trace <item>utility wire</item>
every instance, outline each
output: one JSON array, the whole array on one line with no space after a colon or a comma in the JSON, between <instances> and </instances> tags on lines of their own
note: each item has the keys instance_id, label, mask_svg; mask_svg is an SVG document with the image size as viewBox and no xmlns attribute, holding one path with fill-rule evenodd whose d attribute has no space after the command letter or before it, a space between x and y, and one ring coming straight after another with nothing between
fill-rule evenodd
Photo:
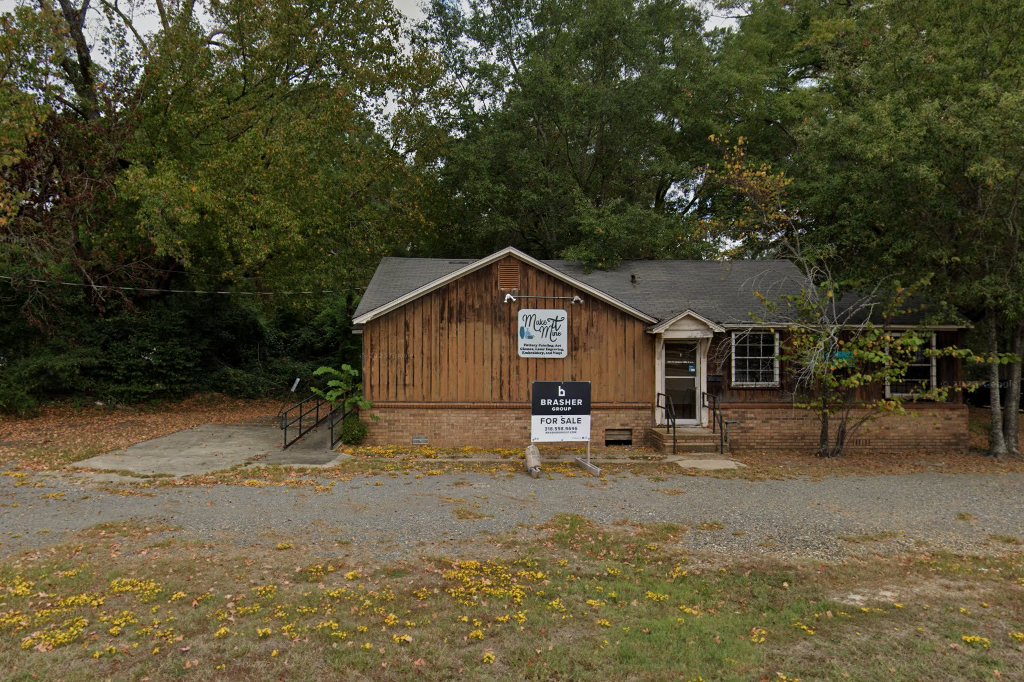
<instances>
[{"instance_id":1,"label":"utility wire","mask_svg":"<svg viewBox=\"0 0 1024 682\"><path fill-rule=\"evenodd\" d=\"M355 293L362 289L341 290L297 291L258 291L254 292L244 291L216 290L162 289L157 288L105 285L31 278L18 278L0 275L0 279L12 282L28 282L40 284L58 285L84 288L142 292L167 293L184 293L208 295L228 295L261 296L286 295L294 296L309 295Z\"/></svg>"},{"instance_id":2,"label":"utility wire","mask_svg":"<svg viewBox=\"0 0 1024 682\"><path fill-rule=\"evenodd\" d=\"M192 277L222 278L223 274L202 272L190 269L186 271L182 269L169 269L146 265L142 267L147 271L181 275L187 275L191 278ZM262 276L241 276L235 275L231 279L242 280L261 280L266 278Z\"/></svg>"}]
</instances>

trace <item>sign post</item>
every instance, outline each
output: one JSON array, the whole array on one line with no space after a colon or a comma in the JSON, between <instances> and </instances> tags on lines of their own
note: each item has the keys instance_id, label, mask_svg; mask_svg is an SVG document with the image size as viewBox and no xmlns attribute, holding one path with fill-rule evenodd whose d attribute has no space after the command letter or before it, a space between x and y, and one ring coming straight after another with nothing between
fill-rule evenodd
<instances>
[{"instance_id":1,"label":"sign post","mask_svg":"<svg viewBox=\"0 0 1024 682\"><path fill-rule=\"evenodd\" d=\"M535 443L540 442L587 442L587 456L585 462L581 457L575 460L581 467L596 475L600 475L601 470L590 462L591 428L591 382L534 382L532 392L531 441Z\"/></svg>"}]
</instances>

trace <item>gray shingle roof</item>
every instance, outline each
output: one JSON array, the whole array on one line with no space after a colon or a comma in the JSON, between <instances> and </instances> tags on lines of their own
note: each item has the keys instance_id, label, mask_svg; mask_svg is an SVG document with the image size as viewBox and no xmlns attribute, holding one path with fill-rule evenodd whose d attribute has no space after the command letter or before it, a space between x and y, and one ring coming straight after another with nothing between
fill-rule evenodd
<instances>
[{"instance_id":1,"label":"gray shingle roof","mask_svg":"<svg viewBox=\"0 0 1024 682\"><path fill-rule=\"evenodd\" d=\"M614 271L587 271L578 264L565 261L544 261L548 265L625 303L661 321L672 318L688 310L719 324L739 324L770 320L771 316L754 293L759 292L770 299L779 300L781 296L799 294L801 274L794 264L785 260L739 261L708 261L656 260L652 261L625 261Z\"/></svg>"},{"instance_id":2,"label":"gray shingle roof","mask_svg":"<svg viewBox=\"0 0 1024 682\"><path fill-rule=\"evenodd\" d=\"M550 260L543 263L573 279L597 289L618 300L661 321L669 319L689 310L719 324L741 324L756 321L773 321L755 294L759 292L770 299L778 300L781 296L800 293L801 274L794 264L785 260L738 261L687 261L681 260L627 261L614 271L586 271L580 264L559 260ZM389 303L418 288L475 262L475 260L407 258L388 258L382 260L353 316L357 317Z\"/></svg>"},{"instance_id":3,"label":"gray shingle roof","mask_svg":"<svg viewBox=\"0 0 1024 682\"><path fill-rule=\"evenodd\" d=\"M475 262L473 259L459 260L455 259L410 258L385 257L378 266L353 316L358 317L390 302L433 281Z\"/></svg>"}]
</instances>

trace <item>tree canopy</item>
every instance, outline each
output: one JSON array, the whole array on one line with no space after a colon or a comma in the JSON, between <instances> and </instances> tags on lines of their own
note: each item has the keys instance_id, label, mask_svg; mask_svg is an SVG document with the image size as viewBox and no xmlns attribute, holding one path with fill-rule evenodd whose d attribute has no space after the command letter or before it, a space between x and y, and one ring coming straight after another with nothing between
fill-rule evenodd
<instances>
[{"instance_id":1,"label":"tree canopy","mask_svg":"<svg viewBox=\"0 0 1024 682\"><path fill-rule=\"evenodd\" d=\"M424 162L433 165L450 204L439 220L453 244L468 244L480 254L511 243L542 257L569 257L599 267L612 267L622 258L703 257L714 251L699 219L706 204L701 181L703 169L715 156L707 137L716 129L718 88L714 67L714 35L704 28L706 17L698 8L680 0L578 0L452 3L436 0L416 38L441 56L445 77L438 82L432 120L442 131Z\"/></svg>"},{"instance_id":2,"label":"tree canopy","mask_svg":"<svg viewBox=\"0 0 1024 682\"><path fill-rule=\"evenodd\" d=\"M0 16L0 397L7 409L55 394L117 394L112 387L138 381L140 397L206 386L279 383L269 366L330 357L351 361L356 348L346 340L351 309L379 259L384 255L479 256L512 243L539 257L563 257L604 269L633 258L741 258L780 254L795 235L807 253L828 254L830 270L844 287L932 281L931 294L951 313L976 325L978 350L1020 353L1024 340L1024 269L1020 218L1024 187L1024 46L1018 34L1024 11L1017 2L722 0L713 4L682 0L434 0L415 24L386 0L36 0ZM776 182L788 212L782 222L751 212L749 190ZM112 376L145 355L166 357L166 379L135 377ZM211 337L203 318L213 310L224 322ZM751 182L728 182L739 162Z\"/></svg>"}]
</instances>

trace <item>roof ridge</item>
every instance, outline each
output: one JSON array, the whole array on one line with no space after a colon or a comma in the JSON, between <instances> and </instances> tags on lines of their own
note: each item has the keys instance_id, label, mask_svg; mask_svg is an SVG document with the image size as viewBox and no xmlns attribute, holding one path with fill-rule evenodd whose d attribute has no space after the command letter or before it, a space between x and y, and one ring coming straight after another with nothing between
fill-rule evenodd
<instances>
[{"instance_id":1,"label":"roof ridge","mask_svg":"<svg viewBox=\"0 0 1024 682\"><path fill-rule=\"evenodd\" d=\"M775 298L798 292L799 272L794 262L784 259L704 260L698 259L652 259L623 261L615 270L589 270L581 263L564 259L539 260L510 247L480 259L431 258L412 256L390 256L382 259L354 315L367 321L378 314L383 314L501 257L510 255L565 281L596 300L602 300L647 320L662 321L689 310L718 324L747 324L770 315L754 293L759 291Z\"/></svg>"}]
</instances>

